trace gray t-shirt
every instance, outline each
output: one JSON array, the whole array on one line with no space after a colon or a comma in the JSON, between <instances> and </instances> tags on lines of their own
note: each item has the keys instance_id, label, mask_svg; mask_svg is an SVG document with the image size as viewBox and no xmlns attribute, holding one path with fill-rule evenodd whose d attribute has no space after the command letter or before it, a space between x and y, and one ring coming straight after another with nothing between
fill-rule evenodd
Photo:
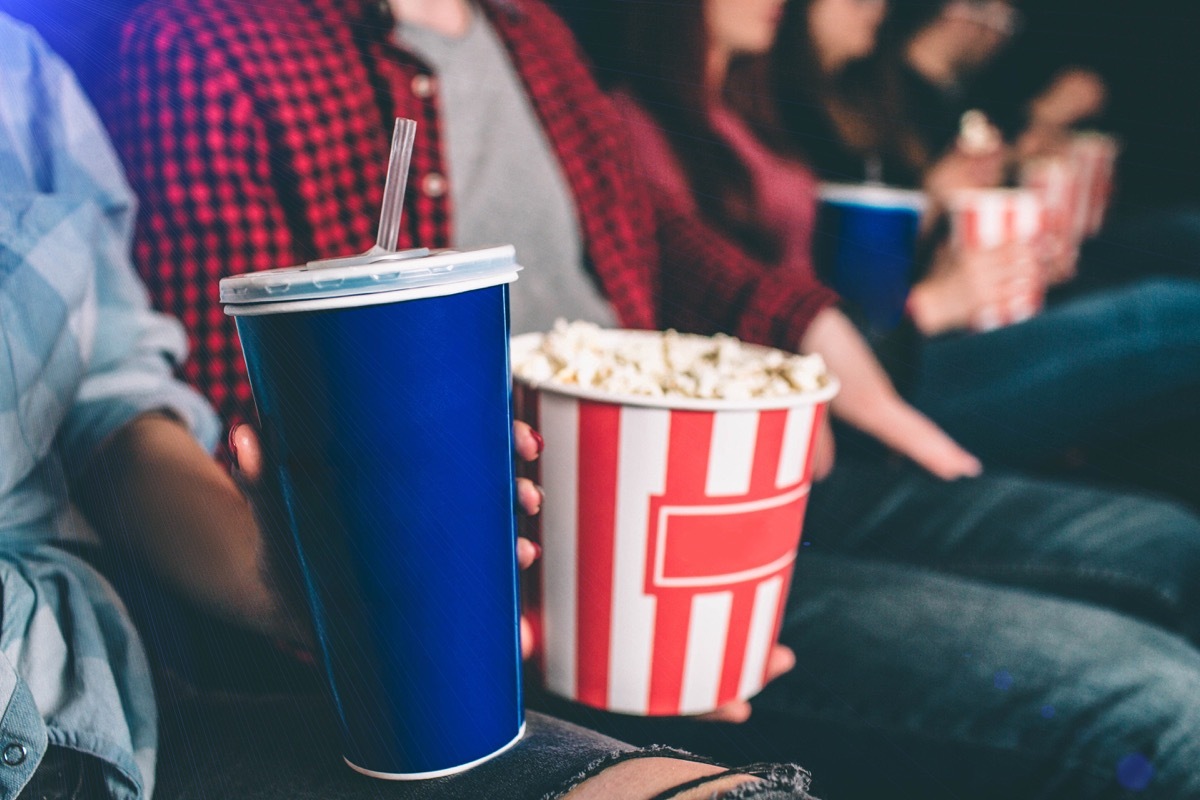
<instances>
[{"instance_id":1,"label":"gray t-shirt","mask_svg":"<svg viewBox=\"0 0 1200 800\"><path fill-rule=\"evenodd\" d=\"M512 333L548 330L556 318L582 319L609 326L616 325L614 312L584 265L584 248L574 202L569 186L504 46L482 13L476 9L467 34L453 39L426 29L401 23L397 29L397 42L424 60L435 73L442 117L453 219L454 246L464 248L504 243L513 244L523 270L512 288Z\"/></svg>"}]
</instances>

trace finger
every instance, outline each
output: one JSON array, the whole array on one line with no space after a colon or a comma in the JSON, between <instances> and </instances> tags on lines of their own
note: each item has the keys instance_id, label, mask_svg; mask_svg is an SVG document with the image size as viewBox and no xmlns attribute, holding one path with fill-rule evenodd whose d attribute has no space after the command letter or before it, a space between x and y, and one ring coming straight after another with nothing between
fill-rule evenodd
<instances>
[{"instance_id":1,"label":"finger","mask_svg":"<svg viewBox=\"0 0 1200 800\"><path fill-rule=\"evenodd\" d=\"M821 481L831 472L835 462L836 454L836 444L828 414L826 414L817 432L814 447L812 470L814 480Z\"/></svg>"},{"instance_id":2,"label":"finger","mask_svg":"<svg viewBox=\"0 0 1200 800\"><path fill-rule=\"evenodd\" d=\"M943 480L953 480L964 477L976 477L984 470L980 461L960 446L935 424L915 409L908 408L896 423L881 429L878 435L884 442Z\"/></svg>"},{"instance_id":3,"label":"finger","mask_svg":"<svg viewBox=\"0 0 1200 800\"><path fill-rule=\"evenodd\" d=\"M951 481L967 477L976 477L982 474L983 468L980 461L944 434L940 434L924 443L919 449L909 454L914 461L941 479Z\"/></svg>"},{"instance_id":4,"label":"finger","mask_svg":"<svg viewBox=\"0 0 1200 800\"><path fill-rule=\"evenodd\" d=\"M768 657L766 669L766 683L771 682L793 669L796 663L796 658L794 652L784 645L776 643L773 647Z\"/></svg>"},{"instance_id":5,"label":"finger","mask_svg":"<svg viewBox=\"0 0 1200 800\"><path fill-rule=\"evenodd\" d=\"M519 568L523 570L532 565L540 556L542 551L540 545L530 540L520 536L517 540L517 545L516 549Z\"/></svg>"},{"instance_id":6,"label":"finger","mask_svg":"<svg viewBox=\"0 0 1200 800\"><path fill-rule=\"evenodd\" d=\"M523 512L531 516L538 514L544 501L544 494L542 489L530 479L524 478L517 478L517 494L519 503Z\"/></svg>"},{"instance_id":7,"label":"finger","mask_svg":"<svg viewBox=\"0 0 1200 800\"><path fill-rule=\"evenodd\" d=\"M535 645L533 629L531 622L523 614L520 619L520 632L519 636L522 659L529 659L533 654Z\"/></svg>"},{"instance_id":8,"label":"finger","mask_svg":"<svg viewBox=\"0 0 1200 800\"><path fill-rule=\"evenodd\" d=\"M261 477L263 466L261 443L253 426L249 424L238 424L231 429L229 436L230 449L234 452L235 467L241 479L250 484L256 484Z\"/></svg>"},{"instance_id":9,"label":"finger","mask_svg":"<svg viewBox=\"0 0 1200 800\"><path fill-rule=\"evenodd\" d=\"M752 709L750 703L743 700L738 700L727 704L711 712L695 717L699 720L709 722L719 722L739 724L746 722L751 717Z\"/></svg>"},{"instance_id":10,"label":"finger","mask_svg":"<svg viewBox=\"0 0 1200 800\"><path fill-rule=\"evenodd\" d=\"M538 458L544 446L544 442L540 434L525 422L519 420L514 422L514 445L516 452L521 459L527 461L533 461Z\"/></svg>"}]
</instances>

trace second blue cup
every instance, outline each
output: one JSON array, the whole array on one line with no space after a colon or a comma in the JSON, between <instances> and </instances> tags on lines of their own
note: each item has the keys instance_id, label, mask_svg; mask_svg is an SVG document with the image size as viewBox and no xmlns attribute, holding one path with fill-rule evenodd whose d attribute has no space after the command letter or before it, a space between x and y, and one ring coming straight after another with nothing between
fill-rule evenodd
<instances>
[{"instance_id":1,"label":"second blue cup","mask_svg":"<svg viewBox=\"0 0 1200 800\"><path fill-rule=\"evenodd\" d=\"M884 334L895 328L903 318L904 308L914 271L921 213L925 207L924 193L877 185L823 184L820 191L821 202L815 244L817 268L840 295L856 307L873 333Z\"/></svg>"}]
</instances>

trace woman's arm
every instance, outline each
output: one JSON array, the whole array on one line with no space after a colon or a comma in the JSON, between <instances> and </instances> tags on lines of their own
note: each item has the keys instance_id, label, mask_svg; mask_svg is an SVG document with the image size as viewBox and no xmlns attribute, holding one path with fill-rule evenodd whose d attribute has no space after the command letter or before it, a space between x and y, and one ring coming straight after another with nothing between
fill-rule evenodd
<instances>
[{"instance_id":1,"label":"woman's arm","mask_svg":"<svg viewBox=\"0 0 1200 800\"><path fill-rule=\"evenodd\" d=\"M902 399L865 341L851 322L836 308L827 308L816 315L800 342L800 351L820 353L830 369L841 381L841 391L831 404L832 411L848 423L873 436L943 479L949 480L981 474L982 466L976 458L962 448L934 423Z\"/></svg>"}]
</instances>

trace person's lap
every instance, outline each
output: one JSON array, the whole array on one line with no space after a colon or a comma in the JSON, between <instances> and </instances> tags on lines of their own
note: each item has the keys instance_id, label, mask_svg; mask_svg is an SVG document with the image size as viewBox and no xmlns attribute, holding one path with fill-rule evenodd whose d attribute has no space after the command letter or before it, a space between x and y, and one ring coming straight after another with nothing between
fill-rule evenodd
<instances>
[{"instance_id":1,"label":"person's lap","mask_svg":"<svg viewBox=\"0 0 1200 800\"><path fill-rule=\"evenodd\" d=\"M1184 639L1129 617L1081 603L893 564L812 553L802 558L782 638L797 654L797 666L754 699L754 715L743 727L685 720L638 720L576 708L577 718L635 741L663 737L716 757L801 760L813 770L817 795L848 799L881 797L1003 799L1119 798L1153 774L1147 797L1188 797L1200 792L1192 766L1200 761L1200 744L1193 735L1200 725L1200 655Z\"/></svg>"},{"instance_id":2,"label":"person's lap","mask_svg":"<svg viewBox=\"0 0 1200 800\"><path fill-rule=\"evenodd\" d=\"M660 775L666 759L710 764L709 760L665 746L634 747L598 733L537 712L528 712L526 736L514 748L466 772L443 778L411 782L376 781L350 770L340 759L333 713L322 695L224 693L216 691L197 691L173 681L160 695L164 713L157 797L166 800L194 800L237 797L241 800L383 800L461 800L465 798L494 798L498 800L556 800L613 770L639 763L656 774L628 773L617 783L619 796L626 796L632 780L643 793L651 777L664 788L689 783ZM808 773L792 764L755 764L731 771L731 775L758 777L720 795L734 800L813 800L807 792ZM716 768L700 774L718 779L727 772Z\"/></svg>"},{"instance_id":3,"label":"person's lap","mask_svg":"<svg viewBox=\"0 0 1200 800\"><path fill-rule=\"evenodd\" d=\"M1200 634L1200 520L1175 505L1142 497L999 474L948 485L911 467L850 458L813 495L806 527L809 544L798 563L783 638L799 654L796 672L768 688L757 704L798 720L826 721L830 736L846 730L845 747L852 748L854 730L872 730L898 771L908 770L927 797L944 788L950 796L1094 797L1121 796L1119 765L1131 783L1143 758L1158 774L1155 790L1174 797L1200 791L1200 785L1185 783L1200 753L1187 739L1200 725L1200 653L1185 637ZM810 754L810 764L830 780L855 773Z\"/></svg>"},{"instance_id":4,"label":"person's lap","mask_svg":"<svg viewBox=\"0 0 1200 800\"><path fill-rule=\"evenodd\" d=\"M1003 586L1020 587L1087 602L1133 615L1200 642L1200 517L1176 504L1148 497L989 470L982 478L946 483L911 465L877 458L843 458L828 480L814 488L806 518L804 556L818 552L920 567Z\"/></svg>"},{"instance_id":5,"label":"person's lap","mask_svg":"<svg viewBox=\"0 0 1200 800\"><path fill-rule=\"evenodd\" d=\"M177 684L161 691L162 723L157 797L167 800L197 800L207 798L314 800L367 800L371 798L445 800L473 797L531 798L554 797L637 748L536 713L528 714L526 738L509 752L458 776L418 782L390 782L368 778L350 770L341 760L335 719L323 695L197 692Z\"/></svg>"},{"instance_id":6,"label":"person's lap","mask_svg":"<svg viewBox=\"0 0 1200 800\"><path fill-rule=\"evenodd\" d=\"M637 720L548 701L547 707L634 742L659 737L721 758L801 759L814 770L816 792L833 797L1117 797L1153 769L1155 796L1186 796L1200 787L1184 783L1200 752L1188 737L1200 727L1200 652L1175 630L1197 632L1200 575L1200 521L1173 505L1143 498L1001 475L947 485L908 466L844 457L828 481L814 489L782 639L797 653L798 666L759 695L751 722L740 727L681 720Z\"/></svg>"},{"instance_id":7,"label":"person's lap","mask_svg":"<svg viewBox=\"0 0 1200 800\"><path fill-rule=\"evenodd\" d=\"M797 669L766 689L754 703L784 735L789 724L812 732L804 738L821 740L804 753L818 779L816 790L834 797L878 796L885 788L902 797L1041 798L1116 798L1139 783L1139 771L1154 770L1151 797L1198 797L1200 746L1193 733L1200 728L1200 654L1188 642L1155 626L1092 605L910 567L811 552L801 561L782 639L797 652Z\"/></svg>"},{"instance_id":8,"label":"person's lap","mask_svg":"<svg viewBox=\"0 0 1200 800\"><path fill-rule=\"evenodd\" d=\"M986 333L940 337L925 344L911 394L911 401L987 464L1021 467L1036 466L1073 446L1118 441L1139 429L1162 422L1197 421L1197 400L1200 396L1200 281L1154 279L1071 299L1026 322Z\"/></svg>"}]
</instances>

